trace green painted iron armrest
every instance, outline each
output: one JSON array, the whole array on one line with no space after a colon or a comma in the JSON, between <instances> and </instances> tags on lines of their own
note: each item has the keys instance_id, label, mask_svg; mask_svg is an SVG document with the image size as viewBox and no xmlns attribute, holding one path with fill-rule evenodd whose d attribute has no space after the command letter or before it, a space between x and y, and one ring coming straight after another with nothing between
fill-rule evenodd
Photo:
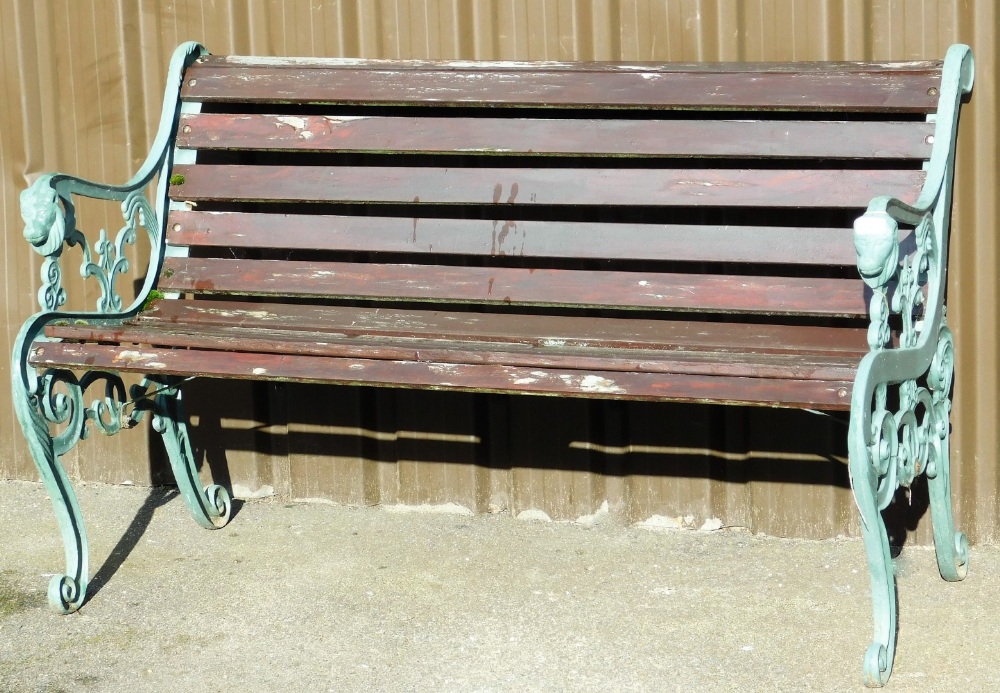
<instances>
[{"instance_id":1,"label":"green painted iron armrest","mask_svg":"<svg viewBox=\"0 0 1000 693\"><path fill-rule=\"evenodd\" d=\"M25 224L24 235L36 252L45 257L41 273L42 283L37 299L43 312L58 311L67 298L62 282L61 255L67 246L80 245L83 257L79 271L84 278L95 277L102 288L95 312L60 314L62 318L91 319L110 319L127 317L138 312L154 287L164 253L163 211L166 207L167 176L172 164L173 146L180 108L180 86L186 68L206 51L200 44L189 42L180 46L173 55L166 84L163 109L156 137L147 158L136 174L124 185L106 185L59 173L43 175L21 194L21 211ZM98 239L93 245L77 227L74 196L120 202L124 225L112 240L102 229ZM149 269L142 288L135 301L125 307L115 287L117 276L128 271L129 263L125 255L126 246L134 244L139 227L146 230L151 246ZM155 208L147 197L147 189L155 182Z\"/></svg>"},{"instance_id":2,"label":"green painted iron armrest","mask_svg":"<svg viewBox=\"0 0 1000 693\"><path fill-rule=\"evenodd\" d=\"M156 211L166 209L167 176L172 163L173 145L180 108L180 87L185 69L206 51L198 43L190 42L180 46L172 57L165 92L164 105L157 134L149 154L137 173L124 185L106 185L63 174L44 174L21 194L21 210L25 223L24 236L45 259L42 266L42 284L37 296L41 309L26 321L16 337L12 358L12 382L15 404L26 431L38 431L29 440L44 440L48 422L66 424L64 432L49 443L55 450L38 448L36 459L61 455L84 433L84 417L98 422L105 433L114 433L120 425L116 420L109 422L103 402L115 399L111 390L85 414L82 401L72 402L54 395L51 380L68 378L67 374L38 373L29 365L30 351L34 342L45 339L44 326L58 320L95 322L123 320L139 312L154 287L164 255L164 219ZM84 278L96 277L102 290L95 311L60 311L67 298L62 281L61 258L65 247L81 246L83 258L78 269ZM124 224L113 240L102 230L94 246L76 226L74 195L109 201L120 201ZM115 288L116 277L130 269L124 247L134 243L139 226L144 228L150 240L151 256L143 286L135 300L126 307ZM156 209L146 197L147 187L155 181ZM121 394L124 386L116 381L109 387Z\"/></svg>"},{"instance_id":3,"label":"green painted iron armrest","mask_svg":"<svg viewBox=\"0 0 1000 693\"><path fill-rule=\"evenodd\" d=\"M911 205L890 197L875 197L864 215L856 220L853 231L859 272L872 293L870 301L869 353L862 362L856 382L853 411L868 410L877 386L919 377L928 372L937 349L941 330L946 329L944 300L954 167L959 110L963 97L971 92L974 79L973 57L969 46L958 44L950 48L945 58L937 114L931 117L935 123L934 141L924 186L916 202ZM915 250L906 254L899 244L899 224L915 227ZM898 348L891 348L889 317L894 314L902 317L902 327Z\"/></svg>"}]
</instances>

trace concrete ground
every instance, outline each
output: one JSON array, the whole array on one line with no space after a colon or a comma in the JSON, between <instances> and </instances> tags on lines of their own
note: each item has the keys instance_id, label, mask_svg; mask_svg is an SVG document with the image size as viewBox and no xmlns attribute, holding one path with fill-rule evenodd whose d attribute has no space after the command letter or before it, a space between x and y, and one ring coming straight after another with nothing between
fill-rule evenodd
<instances>
[{"instance_id":1,"label":"concrete ground","mask_svg":"<svg viewBox=\"0 0 1000 693\"><path fill-rule=\"evenodd\" d=\"M604 520L592 525L520 521L507 515L482 516L345 507L274 499L244 503L227 528L212 532L196 526L171 490L90 485L78 489L90 537L93 579L90 601L74 616L57 616L44 605L48 576L62 566L63 550L47 496L40 484L0 481L0 691L860 691L860 664L871 635L868 577L860 540L803 541L758 537L735 531L651 531ZM932 549L907 547L898 561L901 618L898 655L888 691L997 690L1000 548L973 547L970 575L963 583L947 584L938 577Z\"/></svg>"}]
</instances>

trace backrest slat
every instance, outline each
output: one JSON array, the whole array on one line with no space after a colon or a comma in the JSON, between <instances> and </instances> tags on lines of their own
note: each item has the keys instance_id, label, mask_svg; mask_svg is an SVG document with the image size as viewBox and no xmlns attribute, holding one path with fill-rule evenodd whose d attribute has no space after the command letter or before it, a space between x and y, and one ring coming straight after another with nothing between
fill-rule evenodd
<instances>
[{"instance_id":1,"label":"backrest slat","mask_svg":"<svg viewBox=\"0 0 1000 693\"><path fill-rule=\"evenodd\" d=\"M634 64L592 69L584 66L495 63L472 69L467 63L414 63L407 65L355 60L271 61L212 57L189 68L181 98L197 101L225 101L309 103L456 105L499 106L571 106L579 108L677 108L931 112L935 107L941 72L941 62L919 62L862 70L848 64L802 64L797 68L747 65L741 70L709 65Z\"/></svg>"},{"instance_id":2,"label":"backrest slat","mask_svg":"<svg viewBox=\"0 0 1000 693\"><path fill-rule=\"evenodd\" d=\"M609 205L763 207L863 207L875 195L891 195L909 203L915 201L926 174L921 170L811 169L641 169L451 168L394 166L273 166L198 165L177 167L170 195L178 200L240 200L244 201L474 205Z\"/></svg>"},{"instance_id":3,"label":"backrest slat","mask_svg":"<svg viewBox=\"0 0 1000 693\"><path fill-rule=\"evenodd\" d=\"M296 151L330 152L491 154L680 157L880 159L927 159L930 154L934 124L923 122L861 121L644 120L462 117L448 118L426 117L342 116L205 113L182 115L177 146L207 150Z\"/></svg>"},{"instance_id":4,"label":"backrest slat","mask_svg":"<svg viewBox=\"0 0 1000 693\"><path fill-rule=\"evenodd\" d=\"M168 224L168 241L174 245L222 248L365 252L426 255L431 254L531 258L574 258L596 260L629 260L736 263L815 264L818 257L831 266L855 267L856 261L852 230L845 228L576 222L534 220L430 219L400 217L179 211L171 213ZM913 246L913 230L900 229L900 243L904 248ZM810 254L804 254L800 249L809 248Z\"/></svg>"}]
</instances>

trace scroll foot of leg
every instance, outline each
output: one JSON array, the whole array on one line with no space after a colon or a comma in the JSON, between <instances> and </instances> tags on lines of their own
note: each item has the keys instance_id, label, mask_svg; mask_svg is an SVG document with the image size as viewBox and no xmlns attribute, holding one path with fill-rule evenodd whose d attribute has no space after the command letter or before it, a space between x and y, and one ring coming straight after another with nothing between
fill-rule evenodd
<instances>
[{"instance_id":1,"label":"scroll foot of leg","mask_svg":"<svg viewBox=\"0 0 1000 693\"><path fill-rule=\"evenodd\" d=\"M964 533L956 531L952 506L949 464L946 440L940 449L944 451L933 466L933 475L928 474L928 482L935 549L940 574L946 581L958 581L964 579L967 573L969 560L969 550L968 541Z\"/></svg>"},{"instance_id":2,"label":"scroll foot of leg","mask_svg":"<svg viewBox=\"0 0 1000 693\"><path fill-rule=\"evenodd\" d=\"M963 533L956 531L952 505L950 474L950 427L949 418L951 406L950 393L953 381L954 346L951 334L947 327L942 327L936 352L927 375L928 385L932 393L931 418L931 429L927 434L928 465L927 473L934 539L939 570L944 579L950 581L962 580L967 574L969 555L967 538Z\"/></svg>"},{"instance_id":3,"label":"scroll foot of leg","mask_svg":"<svg viewBox=\"0 0 1000 693\"><path fill-rule=\"evenodd\" d=\"M872 643L869 647L864 657L863 668L864 681L866 686L871 687L882 687L886 683L888 670L887 653L886 647L879 643Z\"/></svg>"},{"instance_id":4,"label":"scroll foot of leg","mask_svg":"<svg viewBox=\"0 0 1000 693\"><path fill-rule=\"evenodd\" d=\"M158 395L156 399L157 405L152 425L162 436L179 490L196 522L205 528L214 529L224 527L229 520L231 509L231 500L229 492L221 486L213 484L202 489L195 464L186 424L183 416L179 389Z\"/></svg>"},{"instance_id":5,"label":"scroll foot of leg","mask_svg":"<svg viewBox=\"0 0 1000 693\"><path fill-rule=\"evenodd\" d=\"M892 671L897 635L896 631L898 608L894 574L887 540L884 533L884 529L880 527L882 536L880 544L884 543L884 550L878 546L872 547L867 538L865 542L871 576L871 585L874 622L874 640L866 651L863 662L863 676L864 684L869 687L882 687L887 683Z\"/></svg>"},{"instance_id":6,"label":"scroll foot of leg","mask_svg":"<svg viewBox=\"0 0 1000 693\"><path fill-rule=\"evenodd\" d=\"M57 575L49 582L48 597L51 607L58 612L66 614L74 612L80 608L85 601L89 577L88 560L89 549L81 512L74 492L58 458L53 440L49 432L48 424L39 411L33 398L29 398L19 380L15 378L14 392L15 410L34 462L51 501L63 540L65 552L66 573Z\"/></svg>"},{"instance_id":7,"label":"scroll foot of leg","mask_svg":"<svg viewBox=\"0 0 1000 693\"><path fill-rule=\"evenodd\" d=\"M75 612L81 607L86 595L86 582L81 588L81 583L68 575L56 575L51 578L48 589L48 600L51 608L59 613L68 614Z\"/></svg>"},{"instance_id":8,"label":"scroll foot of leg","mask_svg":"<svg viewBox=\"0 0 1000 693\"><path fill-rule=\"evenodd\" d=\"M852 485L862 521L862 534L869 568L873 615L873 641L865 653L863 663L863 681L867 687L883 687L891 675L895 651L898 608L894 569L886 529L881 515L878 500L878 480L863 444L851 450L850 460Z\"/></svg>"},{"instance_id":9,"label":"scroll foot of leg","mask_svg":"<svg viewBox=\"0 0 1000 693\"><path fill-rule=\"evenodd\" d=\"M958 531L953 531L953 525L942 530L937 529L938 522L934 522L934 537L937 560L940 574L946 581L959 581L964 579L967 575L969 559L969 547L966 535Z\"/></svg>"}]
</instances>

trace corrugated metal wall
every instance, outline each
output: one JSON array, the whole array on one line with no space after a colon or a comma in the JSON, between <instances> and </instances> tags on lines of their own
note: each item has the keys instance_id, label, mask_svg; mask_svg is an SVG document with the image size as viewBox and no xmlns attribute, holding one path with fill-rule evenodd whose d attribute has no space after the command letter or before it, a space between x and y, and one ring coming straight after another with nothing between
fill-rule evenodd
<instances>
[{"instance_id":1,"label":"corrugated metal wall","mask_svg":"<svg viewBox=\"0 0 1000 693\"><path fill-rule=\"evenodd\" d=\"M962 120L949 292L958 356L953 446L960 524L976 541L996 541L1000 533L997 463L998 269L997 42L1000 17L994 0L819 0L159 0L0 0L0 223L4 231L4 316L7 353L19 324L34 308L39 260L22 240L17 195L38 173L56 169L107 182L123 182L141 162L153 137L167 61L176 43L199 39L214 53L415 58L704 61L726 60L901 59L940 58L953 41L969 42L977 55L977 85ZM558 519L592 514L606 499L611 511L631 520L692 515L696 524L711 516L769 534L822 537L858 531L848 485L843 423L801 412L361 389L193 382L188 399L197 451L208 475L250 491L268 486L292 497L324 497L346 503L460 503L478 511L539 509ZM162 451L136 431L112 439L84 442L65 460L72 476L85 480L148 482L162 477ZM0 477L36 478L5 392L0 395ZM892 524L915 531L910 540L929 541L929 515L919 489L912 505L899 505ZM116 210L88 204L80 214L86 229L117 228ZM93 303L93 290L71 285L72 302Z\"/></svg>"}]
</instances>

